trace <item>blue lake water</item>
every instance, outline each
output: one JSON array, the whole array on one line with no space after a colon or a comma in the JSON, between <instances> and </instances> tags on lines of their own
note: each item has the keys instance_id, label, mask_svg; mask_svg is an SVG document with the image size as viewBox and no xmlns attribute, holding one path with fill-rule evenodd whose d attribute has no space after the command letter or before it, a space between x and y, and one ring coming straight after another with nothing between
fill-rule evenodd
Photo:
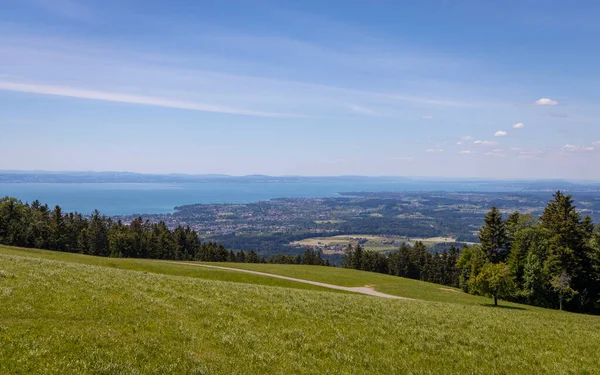
<instances>
[{"instance_id":1,"label":"blue lake water","mask_svg":"<svg viewBox=\"0 0 600 375\"><path fill-rule=\"evenodd\" d=\"M324 183L306 182L274 183L224 183L220 182L175 184L169 183L0 183L0 196L11 196L30 202L37 199L52 206L57 204L67 211L76 211L87 214L96 209L107 215L145 214L154 213L172 213L175 206L200 203L247 203L263 200L291 197L301 198L336 197L341 192L422 191L499 191L499 186L494 185L460 182L423 182L411 181L388 183L382 182L344 183L336 182ZM509 191L520 190L509 187L501 187L500 191Z\"/></svg>"}]
</instances>

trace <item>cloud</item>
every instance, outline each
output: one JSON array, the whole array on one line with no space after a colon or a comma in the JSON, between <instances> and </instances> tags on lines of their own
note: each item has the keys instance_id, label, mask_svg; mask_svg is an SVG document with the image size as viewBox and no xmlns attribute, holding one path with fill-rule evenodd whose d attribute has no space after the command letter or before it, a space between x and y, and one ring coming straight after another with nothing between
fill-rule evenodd
<instances>
[{"instance_id":1,"label":"cloud","mask_svg":"<svg viewBox=\"0 0 600 375\"><path fill-rule=\"evenodd\" d=\"M462 155L468 155L475 154L475 152L470 150L462 150L457 152L459 153L457 154Z\"/></svg>"},{"instance_id":2,"label":"cloud","mask_svg":"<svg viewBox=\"0 0 600 375\"><path fill-rule=\"evenodd\" d=\"M597 141L592 143L595 145L599 145L600 147L600 141Z\"/></svg>"},{"instance_id":3,"label":"cloud","mask_svg":"<svg viewBox=\"0 0 600 375\"><path fill-rule=\"evenodd\" d=\"M462 145L463 142L462 141L458 141L457 143L456 141L456 145Z\"/></svg>"},{"instance_id":4,"label":"cloud","mask_svg":"<svg viewBox=\"0 0 600 375\"><path fill-rule=\"evenodd\" d=\"M352 111L358 114L370 116L379 116L381 115L377 112L371 109L364 107L350 104L346 106Z\"/></svg>"},{"instance_id":5,"label":"cloud","mask_svg":"<svg viewBox=\"0 0 600 375\"><path fill-rule=\"evenodd\" d=\"M488 146L494 146L498 145L498 142L492 141L486 141L478 140L473 143L477 145Z\"/></svg>"},{"instance_id":6,"label":"cloud","mask_svg":"<svg viewBox=\"0 0 600 375\"><path fill-rule=\"evenodd\" d=\"M413 157L396 157L389 159L395 161L407 162L411 163L415 160L414 159Z\"/></svg>"},{"instance_id":7,"label":"cloud","mask_svg":"<svg viewBox=\"0 0 600 375\"><path fill-rule=\"evenodd\" d=\"M594 149L594 147L590 146L581 146L568 144L564 146L563 145L563 150L569 152L586 152L593 151Z\"/></svg>"},{"instance_id":8,"label":"cloud","mask_svg":"<svg viewBox=\"0 0 600 375\"><path fill-rule=\"evenodd\" d=\"M534 102L534 105L543 106L554 106L560 104L556 101L548 98L540 98Z\"/></svg>"},{"instance_id":9,"label":"cloud","mask_svg":"<svg viewBox=\"0 0 600 375\"><path fill-rule=\"evenodd\" d=\"M425 152L430 153L440 153L444 151L443 149L428 149L426 150L425 151Z\"/></svg>"},{"instance_id":10,"label":"cloud","mask_svg":"<svg viewBox=\"0 0 600 375\"><path fill-rule=\"evenodd\" d=\"M463 136L460 138L464 141L474 140L473 139L473 137L471 136Z\"/></svg>"},{"instance_id":11,"label":"cloud","mask_svg":"<svg viewBox=\"0 0 600 375\"><path fill-rule=\"evenodd\" d=\"M426 116L422 116L422 119L426 120L430 120L434 118L433 116L429 115L424 115Z\"/></svg>"},{"instance_id":12,"label":"cloud","mask_svg":"<svg viewBox=\"0 0 600 375\"><path fill-rule=\"evenodd\" d=\"M521 129L525 127L526 126L522 123L517 123L513 125L512 128L515 129Z\"/></svg>"},{"instance_id":13,"label":"cloud","mask_svg":"<svg viewBox=\"0 0 600 375\"><path fill-rule=\"evenodd\" d=\"M537 149L524 150L522 149L517 149L520 156L521 155L528 155L532 156L544 154L545 151ZM510 149L513 150L514 152L514 149Z\"/></svg>"},{"instance_id":14,"label":"cloud","mask_svg":"<svg viewBox=\"0 0 600 375\"><path fill-rule=\"evenodd\" d=\"M99 91L60 86L34 84L18 83L0 81L0 90L7 91L28 93L75 98L134 104L190 110L196 111L264 117L303 117L299 115L281 113L256 111L239 108L207 104L188 101L173 100L165 98L135 95L105 91Z\"/></svg>"},{"instance_id":15,"label":"cloud","mask_svg":"<svg viewBox=\"0 0 600 375\"><path fill-rule=\"evenodd\" d=\"M371 85L367 87L360 82L337 79L354 71L355 64L363 69L364 55L351 48L339 50L320 41L307 42L273 35L252 36L216 30L214 34L196 30L183 38L191 45L186 48L158 43L151 46L140 44L130 45L128 41L116 39L89 40L75 34L66 37L23 32L21 26L0 27L0 63L4 81L64 88L139 96L146 105L159 105L203 111L212 111L276 117L309 117L344 119L361 115L404 119L408 116L418 119L433 114L432 106L472 107L485 104L472 102L470 94L462 101L461 89L451 90L444 83L433 80L426 83L426 88L421 87L421 83L407 84L402 91L390 90L388 86ZM273 60L263 58L273 49L284 50ZM59 3L63 0L39 0L49 6ZM371 47L384 55L387 47ZM376 69L378 75L388 77L386 72ZM83 0L66 0L75 3L91 3ZM389 64L390 71L397 69L396 64ZM373 61L373 69L380 63ZM346 104L355 104L353 109Z\"/></svg>"},{"instance_id":16,"label":"cloud","mask_svg":"<svg viewBox=\"0 0 600 375\"><path fill-rule=\"evenodd\" d=\"M502 137L507 135L508 133L505 131L500 130L495 133L494 134L495 137Z\"/></svg>"}]
</instances>

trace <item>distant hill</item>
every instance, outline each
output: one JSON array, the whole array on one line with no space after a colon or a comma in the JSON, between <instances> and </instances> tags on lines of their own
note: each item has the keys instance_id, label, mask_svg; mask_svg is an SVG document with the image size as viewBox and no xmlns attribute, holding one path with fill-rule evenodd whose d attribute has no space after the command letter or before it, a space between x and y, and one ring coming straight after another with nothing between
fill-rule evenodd
<instances>
[{"instance_id":1,"label":"distant hill","mask_svg":"<svg viewBox=\"0 0 600 375\"><path fill-rule=\"evenodd\" d=\"M594 181L538 180L511 180L464 178L419 177L387 176L358 176L354 175L332 176L271 176L258 174L242 176L234 176L222 174L145 174L141 173L109 171L105 172L87 171L25 171L12 170L8 171L0 171L0 183L207 183L211 182L230 183L351 183L423 183L429 186L439 184L440 191L446 191L453 186L469 187L475 192L483 188L487 191L552 191L561 190L567 192L600 192L600 182Z\"/></svg>"},{"instance_id":2,"label":"distant hill","mask_svg":"<svg viewBox=\"0 0 600 375\"><path fill-rule=\"evenodd\" d=\"M303 182L363 182L367 181L378 182L397 182L410 181L404 177L382 177L348 176L317 177L305 176L271 176L261 175L233 176L221 174L202 174L198 175L186 174L147 174L128 172L105 172L83 171L65 172L43 171L0 171L0 182L11 183L181 183L224 182L249 183L255 182L270 183Z\"/></svg>"}]
</instances>

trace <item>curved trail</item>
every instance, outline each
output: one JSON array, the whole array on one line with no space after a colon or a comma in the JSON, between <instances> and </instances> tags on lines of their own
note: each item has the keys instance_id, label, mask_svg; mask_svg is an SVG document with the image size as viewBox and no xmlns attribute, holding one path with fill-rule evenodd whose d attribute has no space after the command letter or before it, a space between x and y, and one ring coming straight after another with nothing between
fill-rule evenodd
<instances>
[{"instance_id":1,"label":"curved trail","mask_svg":"<svg viewBox=\"0 0 600 375\"><path fill-rule=\"evenodd\" d=\"M180 262L168 262L171 263L175 263L223 270L246 273L268 277L281 279L318 286L326 288L339 290L363 294L384 298L392 299L411 300L415 299L391 295L375 291L375 290L369 287L347 287L331 284L314 281L295 278L291 277L256 271L243 269L209 265L196 263Z\"/></svg>"}]
</instances>

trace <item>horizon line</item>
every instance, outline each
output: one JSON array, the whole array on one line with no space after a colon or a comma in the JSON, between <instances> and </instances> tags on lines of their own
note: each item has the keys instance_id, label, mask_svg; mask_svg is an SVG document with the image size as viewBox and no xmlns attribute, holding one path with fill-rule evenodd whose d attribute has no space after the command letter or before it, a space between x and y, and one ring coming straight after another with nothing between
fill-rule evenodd
<instances>
[{"instance_id":1,"label":"horizon line","mask_svg":"<svg viewBox=\"0 0 600 375\"><path fill-rule=\"evenodd\" d=\"M104 171L90 170L0 170L0 174L10 174L14 175L23 174L31 174L35 173L42 174L72 174L79 173L102 174L114 173L117 174L127 174L145 176L158 176L173 177L177 176L194 177L207 177L212 176L215 178L243 178L256 177L279 178L378 178L399 178L416 180L419 179L438 179L462 181L483 181L516 182L554 181L600 183L600 180L573 179L557 177L549 178L528 178L506 177L486 177L464 176L453 177L441 176L433 176L421 175L417 176L403 175L299 175L270 175L257 173L253 174L235 175L220 173L181 173L177 172L163 173L152 173L125 171L109 170Z\"/></svg>"}]
</instances>

